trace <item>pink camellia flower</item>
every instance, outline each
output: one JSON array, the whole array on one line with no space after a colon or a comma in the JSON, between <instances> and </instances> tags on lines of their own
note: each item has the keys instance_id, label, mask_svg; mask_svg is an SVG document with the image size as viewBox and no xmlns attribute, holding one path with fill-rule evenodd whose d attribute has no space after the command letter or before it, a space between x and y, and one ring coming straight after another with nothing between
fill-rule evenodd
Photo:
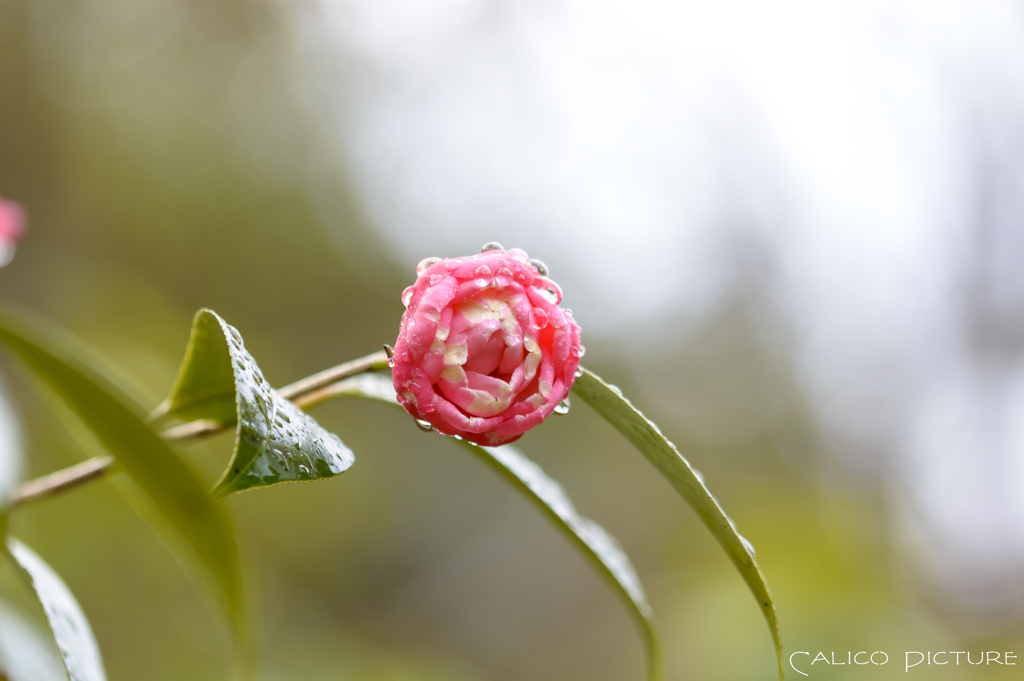
<instances>
[{"instance_id":1,"label":"pink camellia flower","mask_svg":"<svg viewBox=\"0 0 1024 681\"><path fill-rule=\"evenodd\" d=\"M406 307L391 363L394 387L405 410L443 434L458 436L477 444L494 446L511 442L544 420L569 395L584 349L579 340L580 329L571 316L571 311L560 309L561 291L547 276L547 268L518 249L504 250L499 244L487 244L481 254L452 259L428 258L418 265L416 282L402 293L402 300Z\"/></svg>"},{"instance_id":2,"label":"pink camellia flower","mask_svg":"<svg viewBox=\"0 0 1024 681\"><path fill-rule=\"evenodd\" d=\"M8 264L14 255L16 246L24 232L25 224L25 214L20 204L0 198L0 267Z\"/></svg>"}]
</instances>

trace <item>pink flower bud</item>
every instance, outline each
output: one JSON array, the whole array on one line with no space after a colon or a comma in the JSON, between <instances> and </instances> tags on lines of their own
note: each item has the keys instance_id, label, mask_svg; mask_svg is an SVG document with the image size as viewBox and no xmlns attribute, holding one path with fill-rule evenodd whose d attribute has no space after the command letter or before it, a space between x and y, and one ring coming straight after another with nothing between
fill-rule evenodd
<instances>
[{"instance_id":1,"label":"pink flower bud","mask_svg":"<svg viewBox=\"0 0 1024 681\"><path fill-rule=\"evenodd\" d=\"M13 257L17 243L23 234L25 226L25 214L20 204L0 198L0 267L8 264Z\"/></svg>"},{"instance_id":2,"label":"pink flower bud","mask_svg":"<svg viewBox=\"0 0 1024 681\"><path fill-rule=\"evenodd\" d=\"M476 255L448 260L430 258L419 264L417 281L403 292L402 300L406 307L392 360L393 382L400 403L415 418L427 421L440 433L458 436L477 444L493 446L512 442L543 420L567 397L585 349L580 344L580 330L568 310L560 309L561 292L558 286L539 273L547 268L518 249L506 251L489 244L486 251Z\"/></svg>"}]
</instances>

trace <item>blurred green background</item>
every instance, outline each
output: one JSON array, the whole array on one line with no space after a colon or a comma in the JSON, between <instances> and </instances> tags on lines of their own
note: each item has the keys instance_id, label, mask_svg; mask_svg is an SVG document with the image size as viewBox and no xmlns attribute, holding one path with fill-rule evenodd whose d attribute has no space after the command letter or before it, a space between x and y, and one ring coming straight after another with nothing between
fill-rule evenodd
<instances>
[{"instance_id":1,"label":"blurred green background","mask_svg":"<svg viewBox=\"0 0 1024 681\"><path fill-rule=\"evenodd\" d=\"M272 384L283 384L394 342L402 309L398 295L414 276L407 263L391 255L387 236L368 224L345 162L323 163L319 152L330 120L296 94L287 65L295 22L313 6L287 7L255 1L152 0L143 3L0 0L0 193L27 206L31 225L14 262L0 273L1 294L54 319L94 345L157 404L174 378L195 309L210 306L238 328ZM357 452L354 469L333 480L256 490L227 500L240 529L261 614L259 680L596 680L642 679L644 661L637 633L615 597L536 511L452 443L417 430L411 419L375 404L337 401L318 408L314 415ZM680 445L753 545L777 602L787 651L888 651L888 666L813 668L822 679L885 679L901 675L904 650L1024 650L1021 622L971 619L922 587L894 550L882 477L837 475L817 454L820 433L786 358L762 338L755 296L735 295L671 343L639 357L622 341L584 332L588 366L623 388ZM745 585L695 515L628 444L582 404L523 437L521 448L563 484L581 512L600 522L623 544L640 573L665 634L668 679L769 679L774 674L770 638ZM227 644L215 618L176 561L106 481L17 511L11 529L62 573L92 621L112 680L227 679ZM88 457L14 371L6 371L24 422L32 477ZM211 485L230 453L230 435L184 450ZM1014 668L951 666L911 671L935 679L1018 678ZM687 425L695 417L733 436L709 439ZM7 574L2 593L34 613Z\"/></svg>"}]
</instances>

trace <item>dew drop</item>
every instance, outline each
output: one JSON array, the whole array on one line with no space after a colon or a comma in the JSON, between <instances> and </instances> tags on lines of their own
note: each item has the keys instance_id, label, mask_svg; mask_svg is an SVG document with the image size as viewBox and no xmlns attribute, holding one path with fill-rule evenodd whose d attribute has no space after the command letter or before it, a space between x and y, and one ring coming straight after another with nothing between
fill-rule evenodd
<instances>
[{"instance_id":1,"label":"dew drop","mask_svg":"<svg viewBox=\"0 0 1024 681\"><path fill-rule=\"evenodd\" d=\"M570 409L571 405L569 397L567 397L564 399L555 406L553 410L555 414L564 415L568 413Z\"/></svg>"},{"instance_id":2,"label":"dew drop","mask_svg":"<svg viewBox=\"0 0 1024 681\"><path fill-rule=\"evenodd\" d=\"M494 241L486 243L481 249L481 253L493 250L504 250L504 247L499 243Z\"/></svg>"},{"instance_id":3,"label":"dew drop","mask_svg":"<svg viewBox=\"0 0 1024 681\"><path fill-rule=\"evenodd\" d=\"M475 280L476 285L480 287L481 288L485 288L488 284L488 280L480 278L482 279L479 279Z\"/></svg>"},{"instance_id":4,"label":"dew drop","mask_svg":"<svg viewBox=\"0 0 1024 681\"><path fill-rule=\"evenodd\" d=\"M585 355L586 351L585 347L581 344L579 347L579 357L581 357L581 358Z\"/></svg>"},{"instance_id":5,"label":"dew drop","mask_svg":"<svg viewBox=\"0 0 1024 681\"><path fill-rule=\"evenodd\" d=\"M526 281L526 277L522 274L520 273L515 276L515 280L521 283L525 283Z\"/></svg>"},{"instance_id":6,"label":"dew drop","mask_svg":"<svg viewBox=\"0 0 1024 681\"><path fill-rule=\"evenodd\" d=\"M417 265L416 270L417 275L421 275L429 268L435 264L441 262L441 258L435 257L429 257L424 259Z\"/></svg>"},{"instance_id":7,"label":"dew drop","mask_svg":"<svg viewBox=\"0 0 1024 681\"><path fill-rule=\"evenodd\" d=\"M475 272L475 276L480 277L487 277L491 275L491 269L486 265L480 265Z\"/></svg>"},{"instance_id":8,"label":"dew drop","mask_svg":"<svg viewBox=\"0 0 1024 681\"><path fill-rule=\"evenodd\" d=\"M527 253L523 250L518 248L513 248L508 251L509 255L514 259L524 264L529 263L529 257Z\"/></svg>"},{"instance_id":9,"label":"dew drop","mask_svg":"<svg viewBox=\"0 0 1024 681\"><path fill-rule=\"evenodd\" d=\"M395 361L393 357L392 357L387 360L387 365L392 368L395 366Z\"/></svg>"},{"instance_id":10,"label":"dew drop","mask_svg":"<svg viewBox=\"0 0 1024 681\"><path fill-rule=\"evenodd\" d=\"M431 276L429 281L431 286L435 286L436 285L446 278L444 275L436 274Z\"/></svg>"},{"instance_id":11,"label":"dew drop","mask_svg":"<svg viewBox=\"0 0 1024 681\"><path fill-rule=\"evenodd\" d=\"M582 368L577 368L575 375L576 379L582 376L584 372Z\"/></svg>"},{"instance_id":12,"label":"dew drop","mask_svg":"<svg viewBox=\"0 0 1024 681\"><path fill-rule=\"evenodd\" d=\"M408 286L403 292L401 297L401 301L404 307L408 307L411 301L415 288L414 286Z\"/></svg>"},{"instance_id":13,"label":"dew drop","mask_svg":"<svg viewBox=\"0 0 1024 681\"><path fill-rule=\"evenodd\" d=\"M402 362L407 363L410 361L410 356L408 352L403 352L401 358Z\"/></svg>"},{"instance_id":14,"label":"dew drop","mask_svg":"<svg viewBox=\"0 0 1024 681\"><path fill-rule=\"evenodd\" d=\"M539 292L544 299L553 304L557 304L558 300L556 295L554 291L550 289L538 289Z\"/></svg>"},{"instance_id":15,"label":"dew drop","mask_svg":"<svg viewBox=\"0 0 1024 681\"><path fill-rule=\"evenodd\" d=\"M623 395L622 391L618 386L613 384L609 384L608 386L614 393L620 397L624 396Z\"/></svg>"},{"instance_id":16,"label":"dew drop","mask_svg":"<svg viewBox=\"0 0 1024 681\"><path fill-rule=\"evenodd\" d=\"M535 328L542 329L547 326L549 321L547 313L543 309L537 308L533 310L533 324Z\"/></svg>"},{"instance_id":17,"label":"dew drop","mask_svg":"<svg viewBox=\"0 0 1024 681\"><path fill-rule=\"evenodd\" d=\"M739 539L750 554L752 556L756 558L756 551L754 547L751 542L741 535L738 535Z\"/></svg>"},{"instance_id":18,"label":"dew drop","mask_svg":"<svg viewBox=\"0 0 1024 681\"><path fill-rule=\"evenodd\" d=\"M563 310L565 314L571 317L573 314L572 310L570 308L566 308Z\"/></svg>"},{"instance_id":19,"label":"dew drop","mask_svg":"<svg viewBox=\"0 0 1024 681\"><path fill-rule=\"evenodd\" d=\"M310 473L309 469L306 465L302 464L301 463L298 467L299 472L305 475L307 475Z\"/></svg>"},{"instance_id":20,"label":"dew drop","mask_svg":"<svg viewBox=\"0 0 1024 681\"><path fill-rule=\"evenodd\" d=\"M512 271L505 267L501 267L497 272L497 276L505 276L510 278L513 276Z\"/></svg>"},{"instance_id":21,"label":"dew drop","mask_svg":"<svg viewBox=\"0 0 1024 681\"><path fill-rule=\"evenodd\" d=\"M456 260L450 260L445 262L445 269L450 272L455 270L459 268L461 263Z\"/></svg>"},{"instance_id":22,"label":"dew drop","mask_svg":"<svg viewBox=\"0 0 1024 681\"><path fill-rule=\"evenodd\" d=\"M419 429L425 432L431 432L433 429L431 425L428 421L417 419L415 419L415 423Z\"/></svg>"},{"instance_id":23,"label":"dew drop","mask_svg":"<svg viewBox=\"0 0 1024 681\"><path fill-rule=\"evenodd\" d=\"M457 440L462 441L463 439L461 436L457 435L453 435L452 437Z\"/></svg>"},{"instance_id":24,"label":"dew drop","mask_svg":"<svg viewBox=\"0 0 1024 681\"><path fill-rule=\"evenodd\" d=\"M542 276L548 277L549 272L548 268L545 263L537 259L532 259L528 262L538 271L538 273Z\"/></svg>"}]
</instances>

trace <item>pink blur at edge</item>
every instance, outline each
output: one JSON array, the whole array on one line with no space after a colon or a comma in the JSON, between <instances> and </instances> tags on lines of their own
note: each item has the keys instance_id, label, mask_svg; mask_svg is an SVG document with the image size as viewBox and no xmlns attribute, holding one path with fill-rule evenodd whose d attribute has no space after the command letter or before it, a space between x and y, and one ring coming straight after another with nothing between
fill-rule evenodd
<instances>
[{"instance_id":1,"label":"pink blur at edge","mask_svg":"<svg viewBox=\"0 0 1024 681\"><path fill-rule=\"evenodd\" d=\"M479 445L495 446L512 442L548 417L570 391L584 350L580 342L580 330L570 312L559 307L562 292L554 282L542 276L521 251L490 250L476 255L438 261L421 268L416 282L401 295L406 308L394 350L392 377L399 401L409 414L428 423L441 434L456 435Z\"/></svg>"},{"instance_id":2,"label":"pink blur at edge","mask_svg":"<svg viewBox=\"0 0 1024 681\"><path fill-rule=\"evenodd\" d=\"M26 219L25 212L21 205L16 202L0 198L0 240L9 244L17 243L24 234Z\"/></svg>"}]
</instances>

